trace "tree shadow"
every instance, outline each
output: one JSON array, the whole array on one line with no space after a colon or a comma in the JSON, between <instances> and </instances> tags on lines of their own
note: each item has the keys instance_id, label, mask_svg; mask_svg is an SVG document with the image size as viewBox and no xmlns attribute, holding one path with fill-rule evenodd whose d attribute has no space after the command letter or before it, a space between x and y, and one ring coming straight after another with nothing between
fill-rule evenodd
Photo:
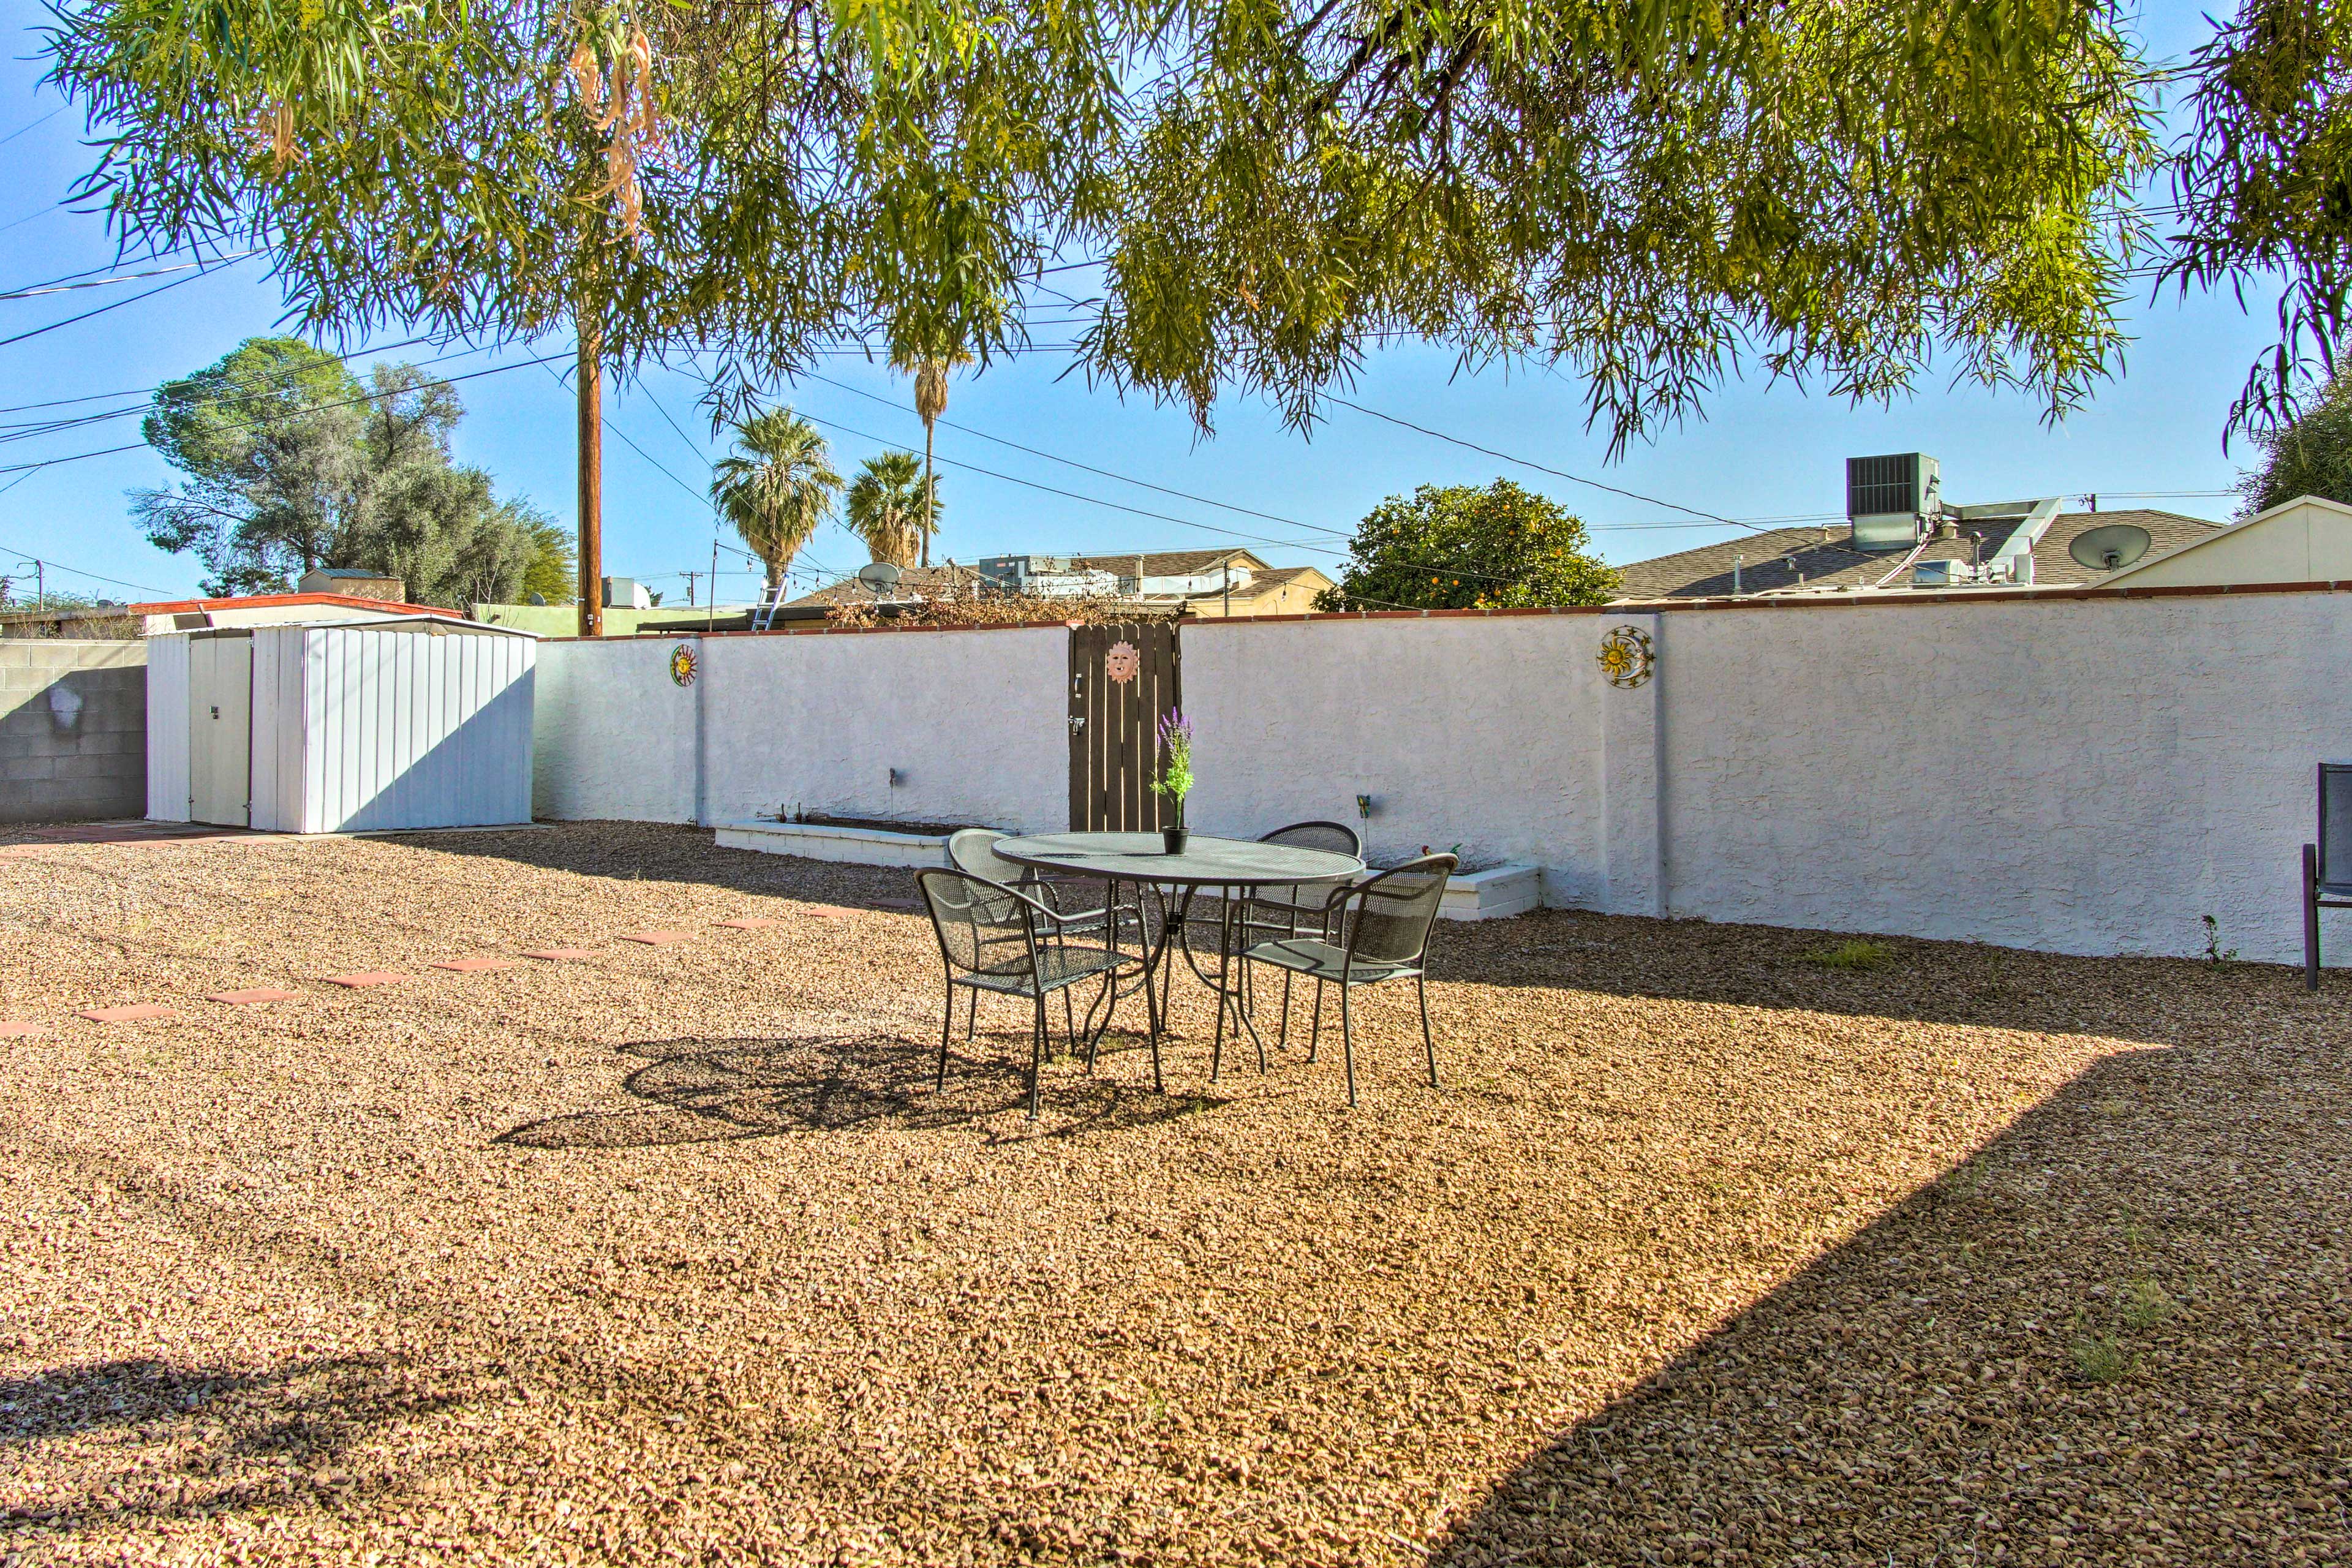
<instances>
[{"instance_id":1,"label":"tree shadow","mask_svg":"<svg viewBox=\"0 0 2352 1568\"><path fill-rule=\"evenodd\" d=\"M2126 1053L2104 1059L1980 1152L1549 1445L1496 1488L1429 1555L1449 1568L1503 1563L1844 1563L2333 1561L2352 1555L2352 1418L2344 1288L2352 1262L2339 1218L2352 1192L2352 1144L2337 1131L2343 1074L2337 1047L2269 1040Z\"/></svg>"},{"instance_id":2,"label":"tree shadow","mask_svg":"<svg viewBox=\"0 0 2352 1568\"><path fill-rule=\"evenodd\" d=\"M686 1038L625 1044L620 1050L646 1059L621 1085L640 1104L546 1118L501 1133L497 1142L541 1149L627 1148L732 1141L879 1126L924 1131L990 1124L1008 1116L1026 1121L1028 1034L982 1030L979 1044L953 1043L945 1089L934 1089L938 1045L884 1031L784 1037ZM1079 1072L1066 1053L1047 1066L1041 1081L1040 1135L1060 1137L1153 1125L1225 1104L1202 1095L1167 1096Z\"/></svg>"},{"instance_id":3,"label":"tree shadow","mask_svg":"<svg viewBox=\"0 0 2352 1568\"><path fill-rule=\"evenodd\" d=\"M672 824L598 821L543 825L521 831L440 834L379 834L370 840L449 855L499 859L515 865L620 881L662 880L723 888L746 894L900 911L919 909L911 869L825 861L719 847L711 829Z\"/></svg>"},{"instance_id":4,"label":"tree shadow","mask_svg":"<svg viewBox=\"0 0 2352 1568\"><path fill-rule=\"evenodd\" d=\"M13 1468L6 1456L27 1445L106 1435L63 1467L78 1478L70 1486L24 1492L0 1479L0 1514L12 1514L37 1537L250 1510L279 1510L398 1481L394 1474L360 1475L340 1468L340 1462L380 1429L466 1403L470 1396L453 1388L429 1386L387 1357L348 1357L301 1362L258 1375L145 1358L58 1367L0 1382L0 1478Z\"/></svg>"}]
</instances>

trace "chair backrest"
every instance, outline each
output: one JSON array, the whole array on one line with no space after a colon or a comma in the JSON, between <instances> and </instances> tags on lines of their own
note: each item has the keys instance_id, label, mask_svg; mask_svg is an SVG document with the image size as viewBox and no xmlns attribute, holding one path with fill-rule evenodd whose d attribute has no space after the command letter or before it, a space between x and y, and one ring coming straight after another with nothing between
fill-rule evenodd
<instances>
[{"instance_id":1,"label":"chair backrest","mask_svg":"<svg viewBox=\"0 0 2352 1568\"><path fill-rule=\"evenodd\" d=\"M917 883L933 923L944 960L951 970L993 973L1014 972L1034 965L1034 914L1042 910L1034 901L1014 889L952 868L930 868L917 872Z\"/></svg>"},{"instance_id":2,"label":"chair backrest","mask_svg":"<svg viewBox=\"0 0 2352 1568\"><path fill-rule=\"evenodd\" d=\"M997 855L992 847L1007 835L985 829L967 828L950 835L947 847L950 859L956 868L985 880L1008 886L1016 886L1033 875L1027 869Z\"/></svg>"},{"instance_id":3,"label":"chair backrest","mask_svg":"<svg viewBox=\"0 0 2352 1568\"><path fill-rule=\"evenodd\" d=\"M1417 965L1423 961L1430 931L1439 911L1449 879L1459 862L1453 854L1440 854L1417 859L1372 878L1350 889L1344 897L1345 942L1349 965Z\"/></svg>"},{"instance_id":4,"label":"chair backrest","mask_svg":"<svg viewBox=\"0 0 2352 1568\"><path fill-rule=\"evenodd\" d=\"M2319 879L2323 886L2352 879L2352 763L2318 763L2318 836Z\"/></svg>"},{"instance_id":5,"label":"chair backrest","mask_svg":"<svg viewBox=\"0 0 2352 1568\"><path fill-rule=\"evenodd\" d=\"M1257 842L1311 848L1360 857L1361 852L1361 840L1356 830L1339 823L1320 820L1297 823L1262 835Z\"/></svg>"}]
</instances>

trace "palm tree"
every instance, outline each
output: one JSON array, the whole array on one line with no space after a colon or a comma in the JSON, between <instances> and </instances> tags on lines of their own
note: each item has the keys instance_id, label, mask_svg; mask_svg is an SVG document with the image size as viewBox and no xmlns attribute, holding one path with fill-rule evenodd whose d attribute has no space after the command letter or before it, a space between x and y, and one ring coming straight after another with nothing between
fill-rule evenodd
<instances>
[{"instance_id":1,"label":"palm tree","mask_svg":"<svg viewBox=\"0 0 2352 1568\"><path fill-rule=\"evenodd\" d=\"M936 527L940 509L934 492L935 483L919 468L913 453L889 450L866 460L845 494L845 527L866 544L872 560L905 567L917 564L919 532L925 542L920 553L927 561L929 531Z\"/></svg>"},{"instance_id":2,"label":"palm tree","mask_svg":"<svg viewBox=\"0 0 2352 1568\"><path fill-rule=\"evenodd\" d=\"M926 426L926 447L924 458L926 520L922 533L921 564L929 566L929 541L934 530L929 517L935 498L931 479L934 423L947 409L949 398L948 374L954 367L972 363L975 356L955 340L936 332L926 332L893 346L890 361L891 368L914 374L915 409Z\"/></svg>"},{"instance_id":3,"label":"palm tree","mask_svg":"<svg viewBox=\"0 0 2352 1568\"><path fill-rule=\"evenodd\" d=\"M736 451L716 463L710 491L716 505L766 567L766 598L773 600L789 562L831 515L843 481L830 464L826 441L814 426L788 408L765 410L736 422Z\"/></svg>"}]
</instances>

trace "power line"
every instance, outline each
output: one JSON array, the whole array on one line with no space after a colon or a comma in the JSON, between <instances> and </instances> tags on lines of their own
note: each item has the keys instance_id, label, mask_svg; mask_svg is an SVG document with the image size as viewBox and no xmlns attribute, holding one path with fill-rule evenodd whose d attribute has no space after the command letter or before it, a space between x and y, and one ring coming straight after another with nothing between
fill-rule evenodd
<instances>
[{"instance_id":1,"label":"power line","mask_svg":"<svg viewBox=\"0 0 2352 1568\"><path fill-rule=\"evenodd\" d=\"M148 299L209 275L212 268L207 268L131 297L112 301L75 316L68 318L0 340L0 347L15 344Z\"/></svg>"},{"instance_id":2,"label":"power line","mask_svg":"<svg viewBox=\"0 0 2352 1568\"><path fill-rule=\"evenodd\" d=\"M110 584L168 596L173 591L110 577L70 566L47 557L34 554L0 542L0 551L17 555L50 568L65 571L71 574Z\"/></svg>"},{"instance_id":3,"label":"power line","mask_svg":"<svg viewBox=\"0 0 2352 1568\"><path fill-rule=\"evenodd\" d=\"M215 258L213 262L191 261L150 270L74 280L73 277L0 293L0 301L32 298L77 289L103 287L235 261L260 253L258 248Z\"/></svg>"},{"instance_id":4,"label":"power line","mask_svg":"<svg viewBox=\"0 0 2352 1568\"><path fill-rule=\"evenodd\" d=\"M63 113L70 107L69 103L61 105L0 138L0 145L5 145Z\"/></svg>"}]
</instances>

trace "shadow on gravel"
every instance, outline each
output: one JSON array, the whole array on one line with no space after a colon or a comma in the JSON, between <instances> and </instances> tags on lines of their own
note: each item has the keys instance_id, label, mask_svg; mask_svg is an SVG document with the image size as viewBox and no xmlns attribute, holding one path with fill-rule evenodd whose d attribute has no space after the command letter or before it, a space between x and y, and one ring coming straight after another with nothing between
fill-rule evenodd
<instances>
[{"instance_id":1,"label":"shadow on gravel","mask_svg":"<svg viewBox=\"0 0 2352 1568\"><path fill-rule=\"evenodd\" d=\"M499 1136L500 1143L543 1149L624 1148L730 1141L878 1125L916 1130L961 1128L1025 1110L1028 1035L985 1031L976 1045L955 1042L944 1091L934 1089L937 1046L883 1032L793 1038L680 1039L627 1044L621 1049L646 1059L622 1085L640 1104L612 1110L583 1111L528 1123ZM1048 1065L1042 1081L1042 1131L1061 1136L1158 1124L1224 1103L1203 1096L1163 1096L1085 1074L1065 1053Z\"/></svg>"},{"instance_id":2,"label":"shadow on gravel","mask_svg":"<svg viewBox=\"0 0 2352 1568\"><path fill-rule=\"evenodd\" d=\"M1857 970L1832 967L1812 957L1843 939L1843 933L1555 910L1465 926L1440 921L1433 941L1433 998L1444 983L1565 988L1602 994L2050 1033L2093 1034L2141 1043L2174 1045L2197 1037L2200 1019L2253 1007L2274 1015L2280 1025L2313 1035L2336 1029L2352 992L2352 973L2330 973L2317 995L2302 991L2300 970L2281 965L2191 959L2082 957L1948 941L1872 937L1886 956L1882 968Z\"/></svg>"},{"instance_id":3,"label":"shadow on gravel","mask_svg":"<svg viewBox=\"0 0 2352 1568\"><path fill-rule=\"evenodd\" d=\"M712 830L677 825L623 822L562 823L525 832L384 835L374 841L454 856L493 858L523 866L623 881L664 881L719 887L752 895L899 911L919 910L912 870L821 861L718 847Z\"/></svg>"},{"instance_id":4,"label":"shadow on gravel","mask_svg":"<svg viewBox=\"0 0 2352 1568\"><path fill-rule=\"evenodd\" d=\"M2352 1147L2339 1117L2347 1077L2340 1052L2268 1042L2126 1053L2104 1059L1992 1143L1537 1455L1494 1489L1429 1556L1447 1568L1496 1564L2283 1563L2352 1561L2352 1247L2341 1219L2352 1193Z\"/></svg>"},{"instance_id":5,"label":"shadow on gravel","mask_svg":"<svg viewBox=\"0 0 2352 1568\"><path fill-rule=\"evenodd\" d=\"M362 1476L339 1468L339 1460L379 1430L467 1401L458 1394L432 1388L380 1358L338 1358L300 1363L256 1376L144 1359L57 1368L0 1383L0 1518L42 1534L60 1535L243 1510L283 1510L305 1501L331 1507L335 1499L393 1480L390 1475ZM76 1485L27 1492L11 1484L7 1457L16 1447L46 1441L71 1442L101 1432L109 1434L75 1450ZM0 1537L0 1547L35 1546L37 1538Z\"/></svg>"}]
</instances>

